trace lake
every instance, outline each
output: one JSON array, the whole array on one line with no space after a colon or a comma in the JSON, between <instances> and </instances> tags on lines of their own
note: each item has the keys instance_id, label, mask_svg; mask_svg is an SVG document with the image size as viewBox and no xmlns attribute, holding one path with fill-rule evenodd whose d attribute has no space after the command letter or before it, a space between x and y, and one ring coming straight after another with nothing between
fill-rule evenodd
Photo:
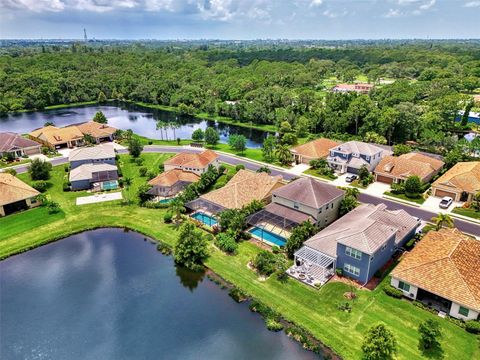
<instances>
[{"instance_id":1,"label":"lake","mask_svg":"<svg viewBox=\"0 0 480 360\"><path fill-rule=\"evenodd\" d=\"M210 359L294 359L305 360L318 358L315 354L306 351L282 332L276 333L267 330L261 317L249 311L247 303L238 304L229 297L227 292L200 274L176 267L172 259L159 253L153 244L142 235L120 229L99 229L78 234L10 258L0 262L0 359Z\"/></svg>"},{"instance_id":2,"label":"lake","mask_svg":"<svg viewBox=\"0 0 480 360\"><path fill-rule=\"evenodd\" d=\"M255 148L260 147L267 133L262 131L221 123L214 121L199 119L191 116L181 115L173 112L154 109L150 109L129 104L107 105L82 106L51 110L10 114L5 117L0 117L0 132L7 131L19 133L27 133L33 130L44 126L45 122L49 121L60 127L91 120L97 111L102 111L108 119L109 125L124 130L131 129L135 133L153 139L174 139L178 138L189 139L193 131L199 128L205 130L207 126L214 126L220 133L220 142L226 143L230 134L243 134L248 139L246 147ZM166 133L155 128L158 120L171 124L175 122L178 124L174 134L173 129L168 129Z\"/></svg>"}]
</instances>

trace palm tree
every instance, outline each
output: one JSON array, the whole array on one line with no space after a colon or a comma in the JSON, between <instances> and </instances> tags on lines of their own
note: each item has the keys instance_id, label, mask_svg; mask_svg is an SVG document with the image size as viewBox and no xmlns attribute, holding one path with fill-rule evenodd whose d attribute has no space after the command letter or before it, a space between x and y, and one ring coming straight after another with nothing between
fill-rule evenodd
<instances>
[{"instance_id":1,"label":"palm tree","mask_svg":"<svg viewBox=\"0 0 480 360\"><path fill-rule=\"evenodd\" d=\"M160 130L161 136L161 140L164 140L163 135L163 130L165 127L165 122L164 122L160 120L159 119L156 123L156 129L159 130Z\"/></svg>"},{"instance_id":2,"label":"palm tree","mask_svg":"<svg viewBox=\"0 0 480 360\"><path fill-rule=\"evenodd\" d=\"M292 156L288 147L289 146L283 145L281 145L276 148L275 153L281 163L285 165L289 164L292 160Z\"/></svg>"},{"instance_id":3,"label":"palm tree","mask_svg":"<svg viewBox=\"0 0 480 360\"><path fill-rule=\"evenodd\" d=\"M345 190L346 196L350 196L356 199L358 199L360 192L358 188L351 187L347 187L342 189Z\"/></svg>"},{"instance_id":4,"label":"palm tree","mask_svg":"<svg viewBox=\"0 0 480 360\"><path fill-rule=\"evenodd\" d=\"M444 226L451 228L454 227L454 221L450 215L444 213L440 213L436 216L438 217L434 217L430 220L434 222L436 227L434 228L438 231Z\"/></svg>"},{"instance_id":5,"label":"palm tree","mask_svg":"<svg viewBox=\"0 0 480 360\"><path fill-rule=\"evenodd\" d=\"M174 198L169 204L169 209L174 215L175 223L178 223L178 221L180 218L182 213L186 211L183 201L179 198Z\"/></svg>"}]
</instances>

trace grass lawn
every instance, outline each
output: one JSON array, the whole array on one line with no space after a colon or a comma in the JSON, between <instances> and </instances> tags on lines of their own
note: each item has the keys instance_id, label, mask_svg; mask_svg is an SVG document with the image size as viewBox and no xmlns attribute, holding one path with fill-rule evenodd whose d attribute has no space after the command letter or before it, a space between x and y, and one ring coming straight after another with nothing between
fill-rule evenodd
<instances>
[{"instance_id":1,"label":"grass lawn","mask_svg":"<svg viewBox=\"0 0 480 360\"><path fill-rule=\"evenodd\" d=\"M83 102L80 102L64 104L55 105L47 106L46 105L45 110L61 109L64 108L79 106L91 105L95 105L98 104L98 101L87 101Z\"/></svg>"},{"instance_id":2,"label":"grass lawn","mask_svg":"<svg viewBox=\"0 0 480 360\"><path fill-rule=\"evenodd\" d=\"M459 215L470 217L474 219L480 220L480 211L476 211L473 209L464 208L460 207L457 207L453 209L452 212Z\"/></svg>"},{"instance_id":3,"label":"grass lawn","mask_svg":"<svg viewBox=\"0 0 480 360\"><path fill-rule=\"evenodd\" d=\"M254 272L247 267L247 262L261 250L249 242L242 242L236 256L227 256L212 246L207 266L224 278L237 286L250 295L283 314L285 318L305 328L345 359L360 359L363 336L369 327L379 322L384 322L395 334L399 347L398 359L421 359L422 355L418 349L419 338L417 329L420 322L426 319L435 319L440 322L444 335L441 342L445 359L469 360L480 357L479 343L478 338L455 325L414 306L406 300L395 299L387 296L379 289L372 292L364 290L358 290L358 299L353 302L353 309L350 314L337 310L337 303L345 301L343 294L349 290L348 286L342 283L329 283L320 290L316 290L291 279L284 283L279 282L274 275L265 281L261 281ZM56 166L52 172L51 187L46 191L49 198L60 203L65 217L35 226L23 226L18 217L10 217L11 221L19 229L17 233L3 238L0 242L0 259L69 235L73 233L98 227L126 227L145 234L173 246L178 236L178 229L175 225L165 224L162 219L166 209L148 209L138 207L135 202L125 202L119 201L87 205L79 207L75 205L75 197L86 195L85 192L62 192L62 184L65 173L63 166ZM158 168L158 164L169 156L162 154L142 154L144 165L153 170ZM120 161L124 174L137 174L139 166L130 161L130 155L122 155ZM133 196L140 184L146 182L146 178L133 179L132 184L125 191L128 197ZM28 174L22 174L21 178L29 183ZM28 211L19 215L28 216Z\"/></svg>"},{"instance_id":4,"label":"grass lawn","mask_svg":"<svg viewBox=\"0 0 480 360\"><path fill-rule=\"evenodd\" d=\"M306 174L321 178L330 181L335 180L337 177L335 175L331 176L327 176L325 175L319 174L317 170L313 169L310 168L305 171L304 170L304 174Z\"/></svg>"},{"instance_id":5,"label":"grass lawn","mask_svg":"<svg viewBox=\"0 0 480 360\"><path fill-rule=\"evenodd\" d=\"M392 197L397 198L404 201L412 202L416 203L420 205L424 203L425 201L425 199L421 196L420 196L416 198L410 198L408 197L404 194L394 194L388 191L383 194Z\"/></svg>"},{"instance_id":6,"label":"grass lawn","mask_svg":"<svg viewBox=\"0 0 480 360\"><path fill-rule=\"evenodd\" d=\"M23 164L28 163L32 160L29 159L22 159L18 161L10 162L6 162L5 160L1 159L0 160L0 168L2 168L14 166Z\"/></svg>"},{"instance_id":7,"label":"grass lawn","mask_svg":"<svg viewBox=\"0 0 480 360\"><path fill-rule=\"evenodd\" d=\"M355 180L349 184L351 185L351 186L362 189L365 189L369 186L364 186L358 181L360 180Z\"/></svg>"}]
</instances>

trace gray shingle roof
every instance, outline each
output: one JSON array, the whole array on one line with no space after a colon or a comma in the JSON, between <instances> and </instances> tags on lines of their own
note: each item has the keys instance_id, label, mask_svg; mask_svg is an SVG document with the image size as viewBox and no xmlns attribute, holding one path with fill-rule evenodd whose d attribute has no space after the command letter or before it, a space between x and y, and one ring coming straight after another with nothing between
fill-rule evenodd
<instances>
[{"instance_id":1,"label":"gray shingle roof","mask_svg":"<svg viewBox=\"0 0 480 360\"><path fill-rule=\"evenodd\" d=\"M78 167L71 170L69 178L70 181L89 180L93 178L93 174L97 172L110 171L118 171L117 166L105 163L99 163L95 164L84 164Z\"/></svg>"},{"instance_id":2,"label":"gray shingle roof","mask_svg":"<svg viewBox=\"0 0 480 360\"><path fill-rule=\"evenodd\" d=\"M21 137L20 135L12 132L2 132L0 135L0 152L4 152L31 147L40 146L42 145L32 140Z\"/></svg>"},{"instance_id":3,"label":"gray shingle roof","mask_svg":"<svg viewBox=\"0 0 480 360\"><path fill-rule=\"evenodd\" d=\"M115 158L115 151L112 143L105 143L97 146L89 147L78 148L71 151L69 155L69 161L94 160L104 159L109 158Z\"/></svg>"},{"instance_id":4,"label":"gray shingle roof","mask_svg":"<svg viewBox=\"0 0 480 360\"><path fill-rule=\"evenodd\" d=\"M380 147L373 144L363 142L355 141L350 141L345 143L344 143L334 147L330 150L335 150L344 152L349 153L356 153L371 156L378 153L382 151L387 151Z\"/></svg>"}]
</instances>

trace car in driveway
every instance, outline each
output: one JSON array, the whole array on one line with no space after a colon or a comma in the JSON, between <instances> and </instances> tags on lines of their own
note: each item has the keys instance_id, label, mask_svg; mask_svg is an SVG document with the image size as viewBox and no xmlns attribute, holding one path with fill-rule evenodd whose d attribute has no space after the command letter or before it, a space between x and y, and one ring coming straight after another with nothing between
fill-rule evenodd
<instances>
[{"instance_id":1,"label":"car in driveway","mask_svg":"<svg viewBox=\"0 0 480 360\"><path fill-rule=\"evenodd\" d=\"M439 204L439 207L443 209L448 209L449 206L453 203L453 199L450 197L443 197Z\"/></svg>"},{"instance_id":2,"label":"car in driveway","mask_svg":"<svg viewBox=\"0 0 480 360\"><path fill-rule=\"evenodd\" d=\"M354 181L358 178L358 176L354 174L350 174L345 177L345 181L348 183L352 183Z\"/></svg>"}]
</instances>

